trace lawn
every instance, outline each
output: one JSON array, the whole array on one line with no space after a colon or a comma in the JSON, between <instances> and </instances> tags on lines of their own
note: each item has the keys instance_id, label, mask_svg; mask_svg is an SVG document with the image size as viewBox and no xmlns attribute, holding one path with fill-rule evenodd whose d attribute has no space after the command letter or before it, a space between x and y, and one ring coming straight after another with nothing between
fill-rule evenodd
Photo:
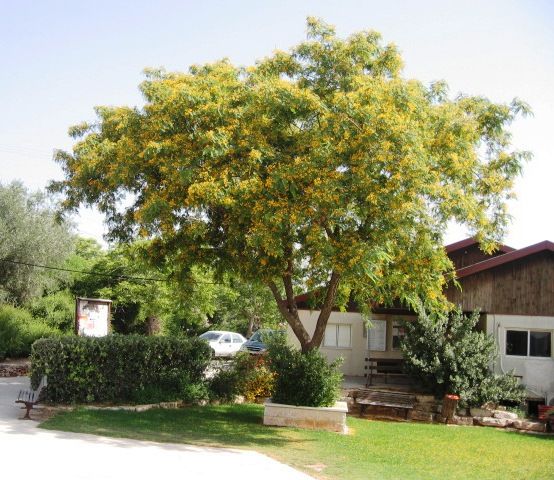
<instances>
[{"instance_id":1,"label":"lawn","mask_svg":"<svg viewBox=\"0 0 554 480\"><path fill-rule=\"evenodd\" d=\"M60 413L42 424L40 428L155 441L250 449L258 451L322 479L513 479L541 479L554 478L554 437L524 434L487 428L370 421L353 418L348 419L350 435L285 428L272 428L262 426L263 407L256 405L194 407L176 410L152 410L140 413L117 411L96 411L80 410Z\"/></svg>"}]
</instances>

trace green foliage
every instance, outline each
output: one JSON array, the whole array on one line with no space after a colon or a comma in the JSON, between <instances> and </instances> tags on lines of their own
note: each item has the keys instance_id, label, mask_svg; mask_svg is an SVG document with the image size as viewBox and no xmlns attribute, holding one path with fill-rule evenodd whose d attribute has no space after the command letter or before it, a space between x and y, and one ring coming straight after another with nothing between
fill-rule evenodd
<instances>
[{"instance_id":1,"label":"green foliage","mask_svg":"<svg viewBox=\"0 0 554 480\"><path fill-rule=\"evenodd\" d=\"M260 397L270 397L273 393L275 382L275 373L271 371L265 356L255 356L245 352L239 352L234 358L231 366L227 368L221 368L210 380L209 385L211 399L218 400L224 402L233 402L238 395L243 396L246 402L253 402Z\"/></svg>"},{"instance_id":2,"label":"green foliage","mask_svg":"<svg viewBox=\"0 0 554 480\"><path fill-rule=\"evenodd\" d=\"M216 290L216 302L214 315L211 323L219 329L235 331L243 334L248 338L255 331L261 328L276 328L282 320L270 291L263 285L256 281L247 282L231 277Z\"/></svg>"},{"instance_id":3,"label":"green foliage","mask_svg":"<svg viewBox=\"0 0 554 480\"><path fill-rule=\"evenodd\" d=\"M33 384L37 384L42 375L48 375L48 400L59 403L115 402L132 400L138 398L172 399L182 394L185 388L184 381L196 385L201 382L210 357L209 349L205 342L197 339L111 335L103 338L70 337L42 340L33 345L31 360L32 366L31 376Z\"/></svg>"},{"instance_id":4,"label":"green foliage","mask_svg":"<svg viewBox=\"0 0 554 480\"><path fill-rule=\"evenodd\" d=\"M502 401L521 402L524 397L524 388L518 385L517 378L509 374L501 375L493 374L490 369L498 355L494 338L475 329L480 317L478 311L469 316L457 311L449 315L440 313L430 315L422 311L417 321L405 322L406 335L402 343L402 349L408 373L416 377L437 396L452 393L458 394L464 403L473 406L479 406L488 401L498 403Z\"/></svg>"},{"instance_id":5,"label":"green foliage","mask_svg":"<svg viewBox=\"0 0 554 480\"><path fill-rule=\"evenodd\" d=\"M75 297L69 291L64 289L44 296L33 299L29 304L28 308L34 318L39 319L51 327L66 333L70 333L74 329L75 319Z\"/></svg>"},{"instance_id":6,"label":"green foliage","mask_svg":"<svg viewBox=\"0 0 554 480\"><path fill-rule=\"evenodd\" d=\"M186 333L191 334L206 327L215 310L217 286L213 284L213 278L207 269L192 268L178 277L170 265L152 266L148 261L146 253L148 242L136 242L126 245L120 245L107 251L99 251L87 243L78 244L78 251L72 262L77 265L82 265L79 269L95 272L97 275L78 275L70 289L77 296L112 299L112 325L116 333L145 333L145 324L147 319L152 317L159 320L165 333L173 335Z\"/></svg>"},{"instance_id":7,"label":"green foliage","mask_svg":"<svg viewBox=\"0 0 554 480\"><path fill-rule=\"evenodd\" d=\"M50 188L65 195L64 208L75 211L82 203L96 205L107 215L111 238L128 239L137 236L154 239L148 246L152 260L186 271L197 262L218 272L233 271L243 279L262 282L272 289L282 317L291 324L304 350L320 346L339 283L350 288L361 305L424 298L433 305L443 304L444 272L453 269L441 244L449 221L457 221L471 229L488 250L501 235L507 221L506 202L528 154L511 150L507 128L517 115L528 111L521 101L498 105L482 97L448 96L444 84L427 85L401 76L402 61L396 46L384 44L377 32L363 31L341 40L331 26L312 18L308 20L308 39L286 52L280 50L247 68L233 66L228 60L191 67L188 73L149 70L140 88L145 100L142 108L104 106L96 108L97 120L76 126L70 133L76 140L71 152L58 151L57 158L67 177ZM294 288L322 289L325 302L312 339L301 323L294 306ZM132 199L122 213L120 198Z\"/></svg>"},{"instance_id":8,"label":"green foliage","mask_svg":"<svg viewBox=\"0 0 554 480\"><path fill-rule=\"evenodd\" d=\"M208 386L211 399L227 403L233 402L236 396L240 394L240 389L239 387L240 379L236 370L232 368L220 368L209 381Z\"/></svg>"},{"instance_id":9,"label":"green foliage","mask_svg":"<svg viewBox=\"0 0 554 480\"><path fill-rule=\"evenodd\" d=\"M326 406L332 406L338 400L342 377L339 368L342 359L337 359L330 364L317 348L304 353L286 344L286 339L280 336L273 336L269 344L268 357L271 370L276 374L274 391L272 401L276 403L313 407Z\"/></svg>"},{"instance_id":10,"label":"green foliage","mask_svg":"<svg viewBox=\"0 0 554 480\"><path fill-rule=\"evenodd\" d=\"M61 266L71 251L73 242L68 223L57 223L53 204L40 192L30 193L18 181L5 186L0 183L0 301L7 301L22 304L36 296L40 296L46 290L56 288L66 276L65 274L10 262L56 266Z\"/></svg>"},{"instance_id":11,"label":"green foliage","mask_svg":"<svg viewBox=\"0 0 554 480\"><path fill-rule=\"evenodd\" d=\"M31 352L31 346L36 340L59 335L60 332L46 324L39 319L34 319L27 310L9 305L0 305L0 359L6 357L16 358L28 356Z\"/></svg>"},{"instance_id":12,"label":"green foliage","mask_svg":"<svg viewBox=\"0 0 554 480\"><path fill-rule=\"evenodd\" d=\"M244 396L245 400L250 403L255 401L259 398L272 397L275 386L275 373L272 372L265 355L251 355L246 352L239 352L235 358L234 368L239 374L239 393Z\"/></svg>"}]
</instances>

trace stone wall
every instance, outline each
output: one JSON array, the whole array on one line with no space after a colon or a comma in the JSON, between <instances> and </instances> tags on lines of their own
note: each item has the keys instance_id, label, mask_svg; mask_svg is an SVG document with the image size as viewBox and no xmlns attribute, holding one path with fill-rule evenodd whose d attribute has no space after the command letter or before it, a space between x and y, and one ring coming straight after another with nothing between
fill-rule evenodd
<instances>
[{"instance_id":1,"label":"stone wall","mask_svg":"<svg viewBox=\"0 0 554 480\"><path fill-rule=\"evenodd\" d=\"M7 377L26 376L29 374L30 366L30 362L27 361L23 362L19 361L20 362L10 362L0 363L0 377Z\"/></svg>"},{"instance_id":2,"label":"stone wall","mask_svg":"<svg viewBox=\"0 0 554 480\"><path fill-rule=\"evenodd\" d=\"M468 416L465 409L459 409L452 419L447 419L442 416L442 402L431 395L415 394L415 400L414 408L409 412L407 420L430 423L447 423L453 425L476 426L486 426L500 428L510 428L518 430L534 432L545 432L546 426L544 422L538 422L527 419L519 419L517 414L502 409L480 408L471 408ZM364 418L381 418L399 420L404 419L405 411L395 408L374 406L365 410ZM349 414L358 415L360 410L355 400L358 390L353 389L346 392Z\"/></svg>"}]
</instances>

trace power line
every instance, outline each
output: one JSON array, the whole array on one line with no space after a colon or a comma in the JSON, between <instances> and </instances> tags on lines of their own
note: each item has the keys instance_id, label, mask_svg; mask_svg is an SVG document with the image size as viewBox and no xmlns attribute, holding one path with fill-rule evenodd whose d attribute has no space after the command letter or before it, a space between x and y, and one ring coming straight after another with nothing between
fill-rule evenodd
<instances>
[{"instance_id":1,"label":"power line","mask_svg":"<svg viewBox=\"0 0 554 480\"><path fill-rule=\"evenodd\" d=\"M86 271L77 270L59 267L50 266L16 261L0 259L0 262L26 266L31 267L43 268L45 269L75 273L79 273L89 275L122 279L134 280L151 281L156 281L163 282L167 281L167 278L158 278L140 277L124 275L120 275L105 273Z\"/></svg>"},{"instance_id":2,"label":"power line","mask_svg":"<svg viewBox=\"0 0 554 480\"><path fill-rule=\"evenodd\" d=\"M10 260L0 259L0 262L31 267L42 268L51 270L90 275L111 278L116 278L122 280L127 280L159 282L166 282L170 279L166 278L142 277L125 275L121 275L105 273L86 271L44 265ZM217 282L213 282L197 281L192 279L187 281L198 285L203 284L217 285L221 283Z\"/></svg>"}]
</instances>

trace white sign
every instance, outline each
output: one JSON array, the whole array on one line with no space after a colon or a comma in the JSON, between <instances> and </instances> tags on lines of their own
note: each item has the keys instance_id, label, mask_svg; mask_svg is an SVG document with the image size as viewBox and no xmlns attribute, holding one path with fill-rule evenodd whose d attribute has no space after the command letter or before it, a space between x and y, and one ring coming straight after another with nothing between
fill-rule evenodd
<instances>
[{"instance_id":1,"label":"white sign","mask_svg":"<svg viewBox=\"0 0 554 480\"><path fill-rule=\"evenodd\" d=\"M77 334L81 336L88 336L99 337L107 335L109 331L110 303L112 302L109 300L77 298L76 311L76 326Z\"/></svg>"},{"instance_id":2,"label":"white sign","mask_svg":"<svg viewBox=\"0 0 554 480\"><path fill-rule=\"evenodd\" d=\"M381 320L371 319L371 326L368 330L368 349L371 351L386 351L386 336L387 320Z\"/></svg>"}]
</instances>

